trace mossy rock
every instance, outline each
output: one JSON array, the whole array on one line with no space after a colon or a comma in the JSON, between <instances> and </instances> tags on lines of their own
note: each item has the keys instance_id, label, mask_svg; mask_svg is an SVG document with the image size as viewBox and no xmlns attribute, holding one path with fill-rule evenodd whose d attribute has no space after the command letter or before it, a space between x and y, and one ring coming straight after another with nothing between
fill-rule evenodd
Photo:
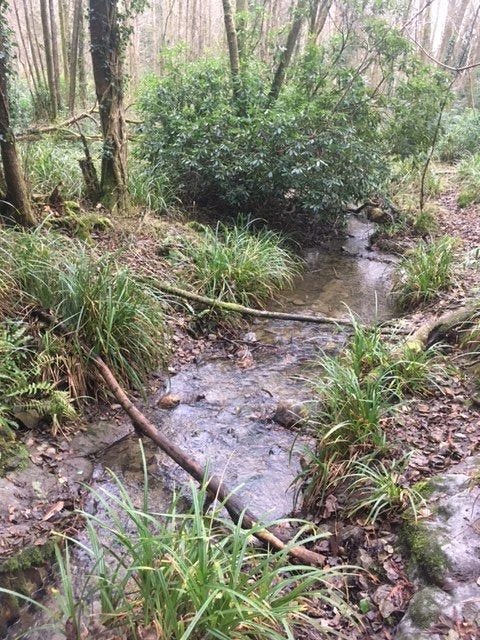
<instances>
[{"instance_id":1,"label":"mossy rock","mask_svg":"<svg viewBox=\"0 0 480 640\"><path fill-rule=\"evenodd\" d=\"M403 525L401 533L401 540L410 553L412 560L429 583L435 585L440 586L444 583L445 573L449 567L449 562L447 556L442 548L439 532L427 527L421 523L412 523L414 522Z\"/></svg>"},{"instance_id":2,"label":"mossy rock","mask_svg":"<svg viewBox=\"0 0 480 640\"><path fill-rule=\"evenodd\" d=\"M3 437L3 433L0 433L0 477L4 477L9 472L25 468L28 460L28 452L25 446L21 443L14 440Z\"/></svg>"},{"instance_id":3,"label":"mossy rock","mask_svg":"<svg viewBox=\"0 0 480 640\"><path fill-rule=\"evenodd\" d=\"M444 592L439 589L430 587L426 587L415 594L410 602L408 610L408 614L413 624L418 628L423 630L427 629L433 624L437 622L443 610L449 602L449 596Z\"/></svg>"},{"instance_id":4,"label":"mossy rock","mask_svg":"<svg viewBox=\"0 0 480 640\"><path fill-rule=\"evenodd\" d=\"M54 552L54 545L51 541L42 546L35 546L29 547L10 557L0 561L0 587L28 598L35 598L35 594L44 586L49 574L49 562ZM0 593L0 635L4 633L9 625L13 623L18 617L20 609L23 603L21 597L6 593Z\"/></svg>"}]
</instances>

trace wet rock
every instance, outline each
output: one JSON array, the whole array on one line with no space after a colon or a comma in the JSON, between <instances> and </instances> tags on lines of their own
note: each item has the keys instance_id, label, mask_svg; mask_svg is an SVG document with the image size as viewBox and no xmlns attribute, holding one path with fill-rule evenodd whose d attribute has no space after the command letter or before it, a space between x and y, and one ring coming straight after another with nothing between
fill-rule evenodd
<instances>
[{"instance_id":1,"label":"wet rock","mask_svg":"<svg viewBox=\"0 0 480 640\"><path fill-rule=\"evenodd\" d=\"M308 419L308 411L305 404L299 403L293 400L282 400L278 404L272 417L273 420L284 427L289 428L300 426Z\"/></svg>"},{"instance_id":2,"label":"wet rock","mask_svg":"<svg viewBox=\"0 0 480 640\"><path fill-rule=\"evenodd\" d=\"M163 409L170 409L174 408L180 404L181 400L179 396L172 394L166 394L160 398L159 403L158 401L158 406Z\"/></svg>"},{"instance_id":3,"label":"wet rock","mask_svg":"<svg viewBox=\"0 0 480 640\"><path fill-rule=\"evenodd\" d=\"M418 589L411 601L406 614L396 631L395 640L440 640L449 629L453 631L459 625L467 625L479 635L470 637L480 637L480 488L471 481L477 471L480 458L471 458L450 469L449 473L435 477L429 481L429 487L432 491L429 501L431 516L414 524L405 525L402 534L406 557L410 557L412 574Z\"/></svg>"},{"instance_id":4,"label":"wet rock","mask_svg":"<svg viewBox=\"0 0 480 640\"><path fill-rule=\"evenodd\" d=\"M367 210L367 218L372 222L381 223L389 221L389 217L387 213L379 207L369 207Z\"/></svg>"}]
</instances>

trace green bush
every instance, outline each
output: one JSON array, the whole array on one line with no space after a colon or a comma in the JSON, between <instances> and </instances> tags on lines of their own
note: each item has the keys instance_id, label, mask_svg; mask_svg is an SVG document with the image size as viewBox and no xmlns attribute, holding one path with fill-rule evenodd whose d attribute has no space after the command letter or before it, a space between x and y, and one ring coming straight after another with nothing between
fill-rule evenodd
<instances>
[{"instance_id":1,"label":"green bush","mask_svg":"<svg viewBox=\"0 0 480 640\"><path fill-rule=\"evenodd\" d=\"M261 305L282 288L291 284L294 276L299 271L299 263L282 245L282 236L270 230L264 229L254 231L250 223L239 222L236 226L230 227L219 223L215 229L206 226L195 240L184 243L182 249L176 258L181 260L184 264L183 270L189 281L197 291L212 298L228 302L235 302L246 305Z\"/></svg>"},{"instance_id":2,"label":"green bush","mask_svg":"<svg viewBox=\"0 0 480 640\"><path fill-rule=\"evenodd\" d=\"M476 109L466 109L459 112L455 112L447 113L444 119L444 132L442 137L439 142L437 152L441 160L447 162L454 162L472 154L476 154L480 148L480 112Z\"/></svg>"},{"instance_id":3,"label":"green bush","mask_svg":"<svg viewBox=\"0 0 480 640\"><path fill-rule=\"evenodd\" d=\"M421 242L404 257L397 270L394 283L393 292L396 297L399 308L406 309L414 307L423 302L428 302L436 298L441 291L447 290L453 285L455 249L455 239L448 237L443 237L431 242Z\"/></svg>"},{"instance_id":4,"label":"green bush","mask_svg":"<svg viewBox=\"0 0 480 640\"><path fill-rule=\"evenodd\" d=\"M361 79L350 74L325 86L314 99L300 84L291 83L271 109L267 105L268 73L263 67L250 65L244 72L244 95L243 114L232 104L230 80L224 60L209 59L171 67L166 77L160 79L148 78L140 99L140 107L145 123L140 144L148 159L152 175L183 202L212 207L220 213L258 213L274 215L286 210L336 215L345 202L364 198L376 191L385 178L386 169L377 132L378 115L369 107L368 89ZM334 104L345 87L345 99L334 109Z\"/></svg>"},{"instance_id":5,"label":"green bush","mask_svg":"<svg viewBox=\"0 0 480 640\"><path fill-rule=\"evenodd\" d=\"M461 163L458 170L460 185L460 193L458 197L458 203L460 207L465 207L480 202L480 153L466 158Z\"/></svg>"}]
</instances>

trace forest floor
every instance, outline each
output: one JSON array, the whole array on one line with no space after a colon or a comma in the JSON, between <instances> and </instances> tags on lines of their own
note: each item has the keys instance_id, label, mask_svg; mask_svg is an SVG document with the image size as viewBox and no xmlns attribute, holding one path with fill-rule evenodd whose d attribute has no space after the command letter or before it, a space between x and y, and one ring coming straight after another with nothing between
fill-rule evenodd
<instances>
[{"instance_id":1,"label":"forest floor","mask_svg":"<svg viewBox=\"0 0 480 640\"><path fill-rule=\"evenodd\" d=\"M28 431L24 436L31 465L22 471L9 473L0 483L0 556L7 557L27 546L38 547L47 540L52 530L62 529L73 535L79 523L71 514L82 504L84 492L77 481L88 480L93 468L92 457L126 435L125 422L119 418L119 406L93 408L78 432L54 439L47 432ZM412 483L439 473L478 452L480 448L480 417L478 392L463 361L463 356L459 349L452 347L448 370L438 372L436 384L427 397L415 398L399 407L383 421L390 445L397 450L415 449L408 470L408 480ZM364 526L360 520L345 522L338 520L326 504L323 524L328 527L332 537L319 543L317 549L331 566L352 563L364 568L352 591L354 600L369 600L369 610L364 617L364 629L348 627L348 638L392 640L394 625L400 620L415 590L396 539L401 519L391 519L374 526ZM146 216L140 224L128 220L119 231L94 234L93 243L100 251L111 250L138 272L169 279L168 265L162 255L165 245L174 245L176 234L181 234L185 228L181 222L159 220ZM181 311L169 318L174 348L169 373L174 374L203 354L210 358L227 356L242 368L248 368L249 362L240 335L249 329L245 322L236 329L213 326L200 334ZM458 209L456 187L448 186L438 199L438 235L452 235L460 240L459 252L463 255L480 246L480 205ZM446 311L458 308L478 290L478 271L459 266L455 288L421 310L398 319L400 327L410 331ZM160 398L166 382L161 376L153 379L148 394ZM346 622L334 612L327 615L325 624L342 631ZM88 419L106 426L93 435L88 432ZM477 637L473 635L457 635L466 639ZM111 429L116 422L118 429Z\"/></svg>"}]
</instances>

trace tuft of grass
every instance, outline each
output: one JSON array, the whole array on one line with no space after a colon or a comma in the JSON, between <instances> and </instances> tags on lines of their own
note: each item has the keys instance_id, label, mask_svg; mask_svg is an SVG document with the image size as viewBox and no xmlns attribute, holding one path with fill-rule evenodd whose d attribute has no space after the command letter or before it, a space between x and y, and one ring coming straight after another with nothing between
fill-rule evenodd
<instances>
[{"instance_id":1,"label":"tuft of grass","mask_svg":"<svg viewBox=\"0 0 480 640\"><path fill-rule=\"evenodd\" d=\"M348 491L351 498L351 505L349 509L350 518L361 512L367 512L364 523L373 524L381 517L385 517L408 509L416 522L419 508L425 505L425 500L419 491L413 487L409 487L403 478L410 456L408 455L401 459L385 463L379 460L358 461L354 463L353 472L347 476L350 481Z\"/></svg>"},{"instance_id":2,"label":"tuft of grass","mask_svg":"<svg viewBox=\"0 0 480 640\"><path fill-rule=\"evenodd\" d=\"M458 169L458 173L460 185L460 193L458 197L458 205L461 207L466 207L472 204L476 204L480 202L480 154L475 154L464 159L460 164Z\"/></svg>"},{"instance_id":3,"label":"tuft of grass","mask_svg":"<svg viewBox=\"0 0 480 640\"><path fill-rule=\"evenodd\" d=\"M52 232L46 233L40 229L32 231L0 230L0 273L6 273L13 277L21 296L17 304L29 304L51 311L58 322L71 336L70 343L77 357L82 359L86 349L103 357L124 383L140 389L149 373L163 362L166 352L166 332L162 305L145 283L141 282L127 269L120 267L109 254L97 258L82 243L74 242Z\"/></svg>"},{"instance_id":4,"label":"tuft of grass","mask_svg":"<svg viewBox=\"0 0 480 640\"><path fill-rule=\"evenodd\" d=\"M109 629L124 637L141 638L148 631L168 640L214 638L246 640L277 640L296 637L297 633L315 629L324 631L315 616L309 617L309 602L316 601L316 607L335 607L341 614L349 616L348 608L331 581L346 571L341 568L326 569L290 564L286 550L280 552L266 551L250 545L251 532L223 517L221 505L207 507L206 491L191 484L191 508L185 513L179 513L177 499L166 513L156 514L148 509L148 484L145 480L144 504L138 507L118 479L112 474L116 492L92 491L102 508L103 517L86 513L88 540L86 544L76 542L91 558L90 569L84 574L83 583L75 588L68 553L65 558L58 554L62 582L60 592L65 617L70 620L70 626L79 632L94 625L96 629ZM95 620L90 619L91 601L99 603ZM297 537L291 544L306 544Z\"/></svg>"},{"instance_id":5,"label":"tuft of grass","mask_svg":"<svg viewBox=\"0 0 480 640\"><path fill-rule=\"evenodd\" d=\"M214 230L205 226L197 241L184 246L180 256L187 264L187 268L191 270L189 278L192 285L200 292L212 298L224 301L234 302L249 306L254 305L261 306L281 289L292 284L294 276L299 272L299 263L282 245L284 239L277 233L266 228L254 232L250 223L241 222L231 227L219 223Z\"/></svg>"},{"instance_id":6,"label":"tuft of grass","mask_svg":"<svg viewBox=\"0 0 480 640\"><path fill-rule=\"evenodd\" d=\"M51 137L45 137L38 141L22 143L20 146L24 167L33 192L44 196L50 194L59 184L62 195L68 199L79 199L82 195L84 183L78 160L83 156L81 145L70 141L66 143Z\"/></svg>"},{"instance_id":7,"label":"tuft of grass","mask_svg":"<svg viewBox=\"0 0 480 640\"><path fill-rule=\"evenodd\" d=\"M399 308L404 309L410 309L422 303L431 301L437 297L440 291L448 290L453 285L455 250L455 239L446 236L431 242L421 242L405 256L398 268L392 292L396 295Z\"/></svg>"},{"instance_id":8,"label":"tuft of grass","mask_svg":"<svg viewBox=\"0 0 480 640\"><path fill-rule=\"evenodd\" d=\"M435 367L431 362L436 353L436 349L419 350L407 345L402 349L392 349L384 340L379 327L365 328L354 320L353 334L343 354L337 357L325 356L319 362L319 373L310 380L314 393L314 404L317 408L312 413L312 425L317 431L317 441L314 451L309 453L305 467L297 480L303 489L306 508L313 512L323 503L327 495L345 493L346 480L356 473L353 468L357 462L370 467L372 455L386 455L386 437L383 427L384 418L395 404L411 393L426 393L434 382ZM381 465L373 469L378 473ZM409 495L407 491L401 498Z\"/></svg>"},{"instance_id":9,"label":"tuft of grass","mask_svg":"<svg viewBox=\"0 0 480 640\"><path fill-rule=\"evenodd\" d=\"M172 188L168 181L168 177L160 172L157 166L152 166L144 160L134 156L130 161L129 168L129 179L128 186L130 198L132 204L159 213L167 211L170 207L170 203L175 201Z\"/></svg>"}]
</instances>

